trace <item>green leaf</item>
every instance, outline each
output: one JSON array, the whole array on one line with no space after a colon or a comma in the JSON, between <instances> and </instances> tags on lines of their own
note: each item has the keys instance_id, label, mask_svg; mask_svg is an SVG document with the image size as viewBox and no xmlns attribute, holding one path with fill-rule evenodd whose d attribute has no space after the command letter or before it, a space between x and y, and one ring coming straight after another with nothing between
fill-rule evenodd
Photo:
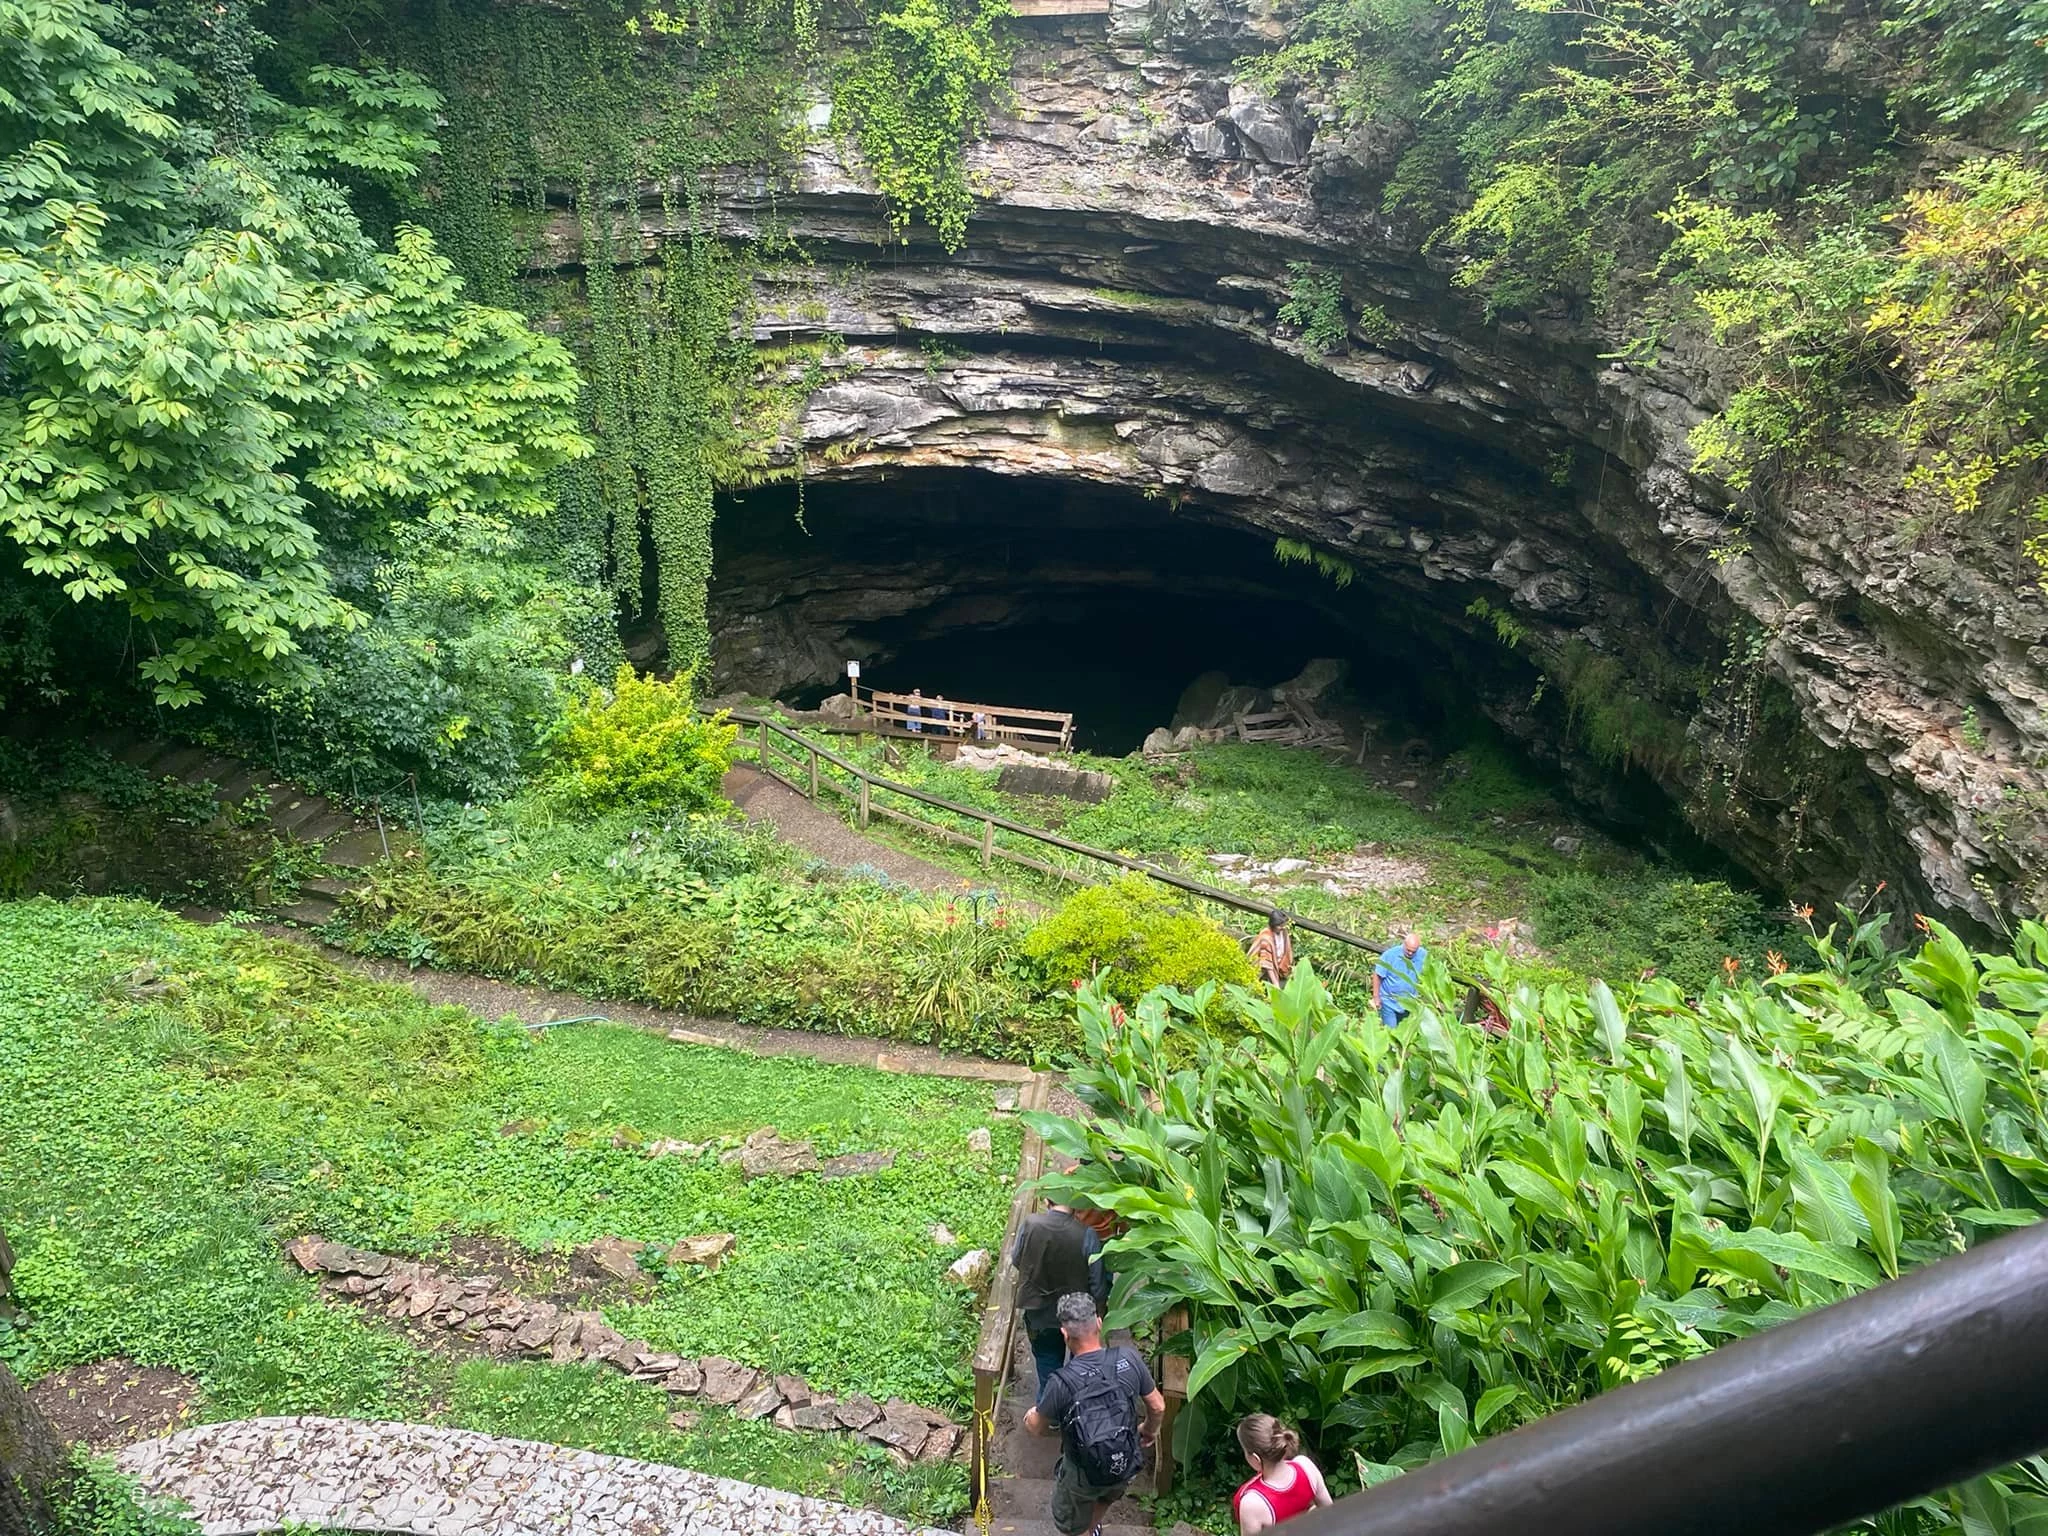
<instances>
[{"instance_id":1,"label":"green leaf","mask_svg":"<svg viewBox=\"0 0 2048 1536\"><path fill-rule=\"evenodd\" d=\"M1499 1262L1488 1260L1472 1260L1454 1264L1435 1276L1430 1293L1429 1310L1434 1317L1469 1307L1518 1274L1517 1270Z\"/></svg>"},{"instance_id":2,"label":"green leaf","mask_svg":"<svg viewBox=\"0 0 2048 1536\"><path fill-rule=\"evenodd\" d=\"M1987 1086L1984 1072L1967 1045L1954 1029L1943 1023L1932 1032L1927 1043L1930 1063L1950 1112L1974 1143L1982 1138L1984 1106Z\"/></svg>"},{"instance_id":3,"label":"green leaf","mask_svg":"<svg viewBox=\"0 0 2048 1536\"><path fill-rule=\"evenodd\" d=\"M1324 1351L1353 1348L1405 1350L1414 1343L1413 1330L1404 1318L1393 1312L1372 1310L1358 1313L1335 1324L1322 1334L1321 1346Z\"/></svg>"},{"instance_id":4,"label":"green leaf","mask_svg":"<svg viewBox=\"0 0 2048 1536\"><path fill-rule=\"evenodd\" d=\"M1431 1357L1418 1351L1400 1351L1376 1356L1354 1363L1347 1368L1343 1381L1343 1391L1349 1392L1360 1382L1375 1376L1411 1367L1425 1363Z\"/></svg>"},{"instance_id":5,"label":"green leaf","mask_svg":"<svg viewBox=\"0 0 2048 1536\"><path fill-rule=\"evenodd\" d=\"M1233 1327L1216 1335L1203 1345L1188 1378L1186 1397L1191 1401L1220 1374L1245 1355L1254 1345L1249 1334Z\"/></svg>"},{"instance_id":6,"label":"green leaf","mask_svg":"<svg viewBox=\"0 0 2048 1536\"><path fill-rule=\"evenodd\" d=\"M1750 1253L1779 1268L1861 1287L1877 1283L1878 1269L1862 1253L1837 1246L1818 1244L1801 1234L1756 1229L1716 1234L1711 1247L1716 1254Z\"/></svg>"},{"instance_id":7,"label":"green leaf","mask_svg":"<svg viewBox=\"0 0 2048 1536\"><path fill-rule=\"evenodd\" d=\"M1489 1389L1483 1393L1473 1411L1472 1426L1475 1432L1483 1432L1495 1416L1522 1396L1523 1390L1519 1384L1503 1384Z\"/></svg>"},{"instance_id":8,"label":"green leaf","mask_svg":"<svg viewBox=\"0 0 2048 1536\"><path fill-rule=\"evenodd\" d=\"M1589 983L1587 993L1595 1021L1601 1033L1610 1061L1617 1066L1624 1064L1626 1053L1626 1024L1615 996L1605 980L1596 978Z\"/></svg>"}]
</instances>

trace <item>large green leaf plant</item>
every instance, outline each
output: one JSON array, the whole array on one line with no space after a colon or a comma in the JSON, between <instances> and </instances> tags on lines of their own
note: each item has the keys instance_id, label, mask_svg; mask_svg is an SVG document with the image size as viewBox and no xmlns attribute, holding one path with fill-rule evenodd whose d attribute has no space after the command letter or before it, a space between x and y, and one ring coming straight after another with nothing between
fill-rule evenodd
<instances>
[{"instance_id":1,"label":"large green leaf plant","mask_svg":"<svg viewBox=\"0 0 2048 1536\"><path fill-rule=\"evenodd\" d=\"M1078 995L1088 1057L1073 1079L1091 1114L1034 1122L1080 1168L1047 1187L1116 1211L1130 1226L1108 1251L1118 1277L1111 1321L1140 1325L1185 1302L1191 1325L1167 1346L1193 1355L1179 1449L1186 1456L1228 1415L1257 1408L1286 1415L1366 1482L1416 1465L2036 1219L2047 1202L2048 930L2026 923L2009 954L1979 954L1932 922L1918 954L1871 962L1876 924L1842 944L1819 935L1820 970L1720 986L1694 1001L1661 979L1623 989L1494 984L1508 1027L1500 1037L1461 1022L1449 980L1433 966L1422 1004L1394 1030L1341 1012L1306 965L1283 991L1214 997L1156 989L1126 1018L1090 989ZM1941 1527L1990 1500L2009 1517L2048 1514L2040 1468L2024 1468L1893 1518ZM1218 1006L1242 1027L1217 1032Z\"/></svg>"}]
</instances>

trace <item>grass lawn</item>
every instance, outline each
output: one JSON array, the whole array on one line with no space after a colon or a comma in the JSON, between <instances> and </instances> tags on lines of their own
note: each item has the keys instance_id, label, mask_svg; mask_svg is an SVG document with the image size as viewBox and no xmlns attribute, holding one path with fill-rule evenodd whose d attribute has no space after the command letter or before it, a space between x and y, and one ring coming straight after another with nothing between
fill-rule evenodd
<instances>
[{"instance_id":1,"label":"grass lawn","mask_svg":"<svg viewBox=\"0 0 2048 1536\"><path fill-rule=\"evenodd\" d=\"M1310 751L1234 743L1205 745L1163 762L1069 754L1074 763L1111 774L1115 791L1101 804L1005 795L993 774L942 762L924 748L859 736L817 737L874 773L1104 849L1143 858L1230 889L1210 854L1304 859L1312 866L1255 896L1376 941L1412 924L1461 969L1476 970L1499 933L1512 929L1516 972L1538 981L1633 975L1653 963L1694 991L1708 983L1727 953L1759 965L1767 948L1796 950L1801 940L1766 913L1754 893L1642 856L1587 827L1501 745L1480 740L1426 767L1374 762L1363 767ZM975 878L992 878L1013 892L1052 906L1075 888L998 861L991 877L980 876L977 854L878 819L869 833ZM1299 947L1340 994L1363 991L1371 958L1348 946L1304 935ZM1317 866L1360 852L1421 872L1417 878L1327 890ZM1211 903L1197 903L1223 925L1248 936L1258 918ZM1049 852L1025 839L998 832L997 840L1041 859ZM1072 859L1083 872L1099 876L1100 866Z\"/></svg>"},{"instance_id":2,"label":"grass lawn","mask_svg":"<svg viewBox=\"0 0 2048 1536\"><path fill-rule=\"evenodd\" d=\"M279 1244L302 1231L431 1256L455 1236L485 1234L527 1249L575 1245L607 1232L659 1242L703 1231L734 1231L737 1255L717 1275L670 1275L646 1300L609 1309L613 1325L679 1351L720 1354L802 1375L825 1390L902 1396L958 1412L965 1393L971 1302L943 1277L951 1257L926 1235L941 1220L969 1246L999 1239L1020 1129L992 1113L988 1087L688 1047L622 1027L572 1024L535 1037L343 972L301 947L187 923L136 901L0 903L0 1220L15 1245L26 1325L0 1337L0 1353L27 1375L119 1354L196 1377L209 1417L304 1411L422 1418L643 1456L932 1517L959 1499L958 1469L897 1469L847 1440L784 1434L710 1410L687 1436L667 1427L662 1394L586 1368L463 1360L421 1350L347 1307L329 1304L283 1262ZM647 1157L640 1140L733 1137L770 1123L823 1154L891 1148L894 1168L843 1180L744 1180L713 1157ZM968 1132L986 1124L995 1136L991 1162L966 1154Z\"/></svg>"}]
</instances>

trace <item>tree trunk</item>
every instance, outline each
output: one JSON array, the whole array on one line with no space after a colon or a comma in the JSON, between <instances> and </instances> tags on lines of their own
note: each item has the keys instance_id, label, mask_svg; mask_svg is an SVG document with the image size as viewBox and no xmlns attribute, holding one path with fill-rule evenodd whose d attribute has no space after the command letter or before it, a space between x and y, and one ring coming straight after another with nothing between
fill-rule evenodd
<instances>
[{"instance_id":1,"label":"tree trunk","mask_svg":"<svg viewBox=\"0 0 2048 1536\"><path fill-rule=\"evenodd\" d=\"M37 1536L50 1523L53 1496L69 1468L66 1448L7 1366L0 1363L0 1536ZM9 1281L15 1258L4 1233L0 1231L0 1321L14 1316Z\"/></svg>"},{"instance_id":2,"label":"tree trunk","mask_svg":"<svg viewBox=\"0 0 2048 1536\"><path fill-rule=\"evenodd\" d=\"M0 1363L0 1536L37 1536L50 1522L52 1498L69 1465L64 1446L9 1369Z\"/></svg>"}]
</instances>

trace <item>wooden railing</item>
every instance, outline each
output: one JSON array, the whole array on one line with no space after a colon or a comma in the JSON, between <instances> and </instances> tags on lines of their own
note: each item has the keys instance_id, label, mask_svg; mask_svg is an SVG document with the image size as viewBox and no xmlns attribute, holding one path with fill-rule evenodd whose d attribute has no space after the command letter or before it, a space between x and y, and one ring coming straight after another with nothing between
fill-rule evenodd
<instances>
[{"instance_id":1,"label":"wooden railing","mask_svg":"<svg viewBox=\"0 0 2048 1536\"><path fill-rule=\"evenodd\" d=\"M753 741L762 770L815 802L828 792L853 803L856 826L864 830L875 817L891 820L948 843L976 849L984 871L998 858L1066 882L1094 883L1089 874L1037 858L995 841L997 830L1039 846L1071 855L1082 861L1137 873L1183 892L1240 911L1263 916L1276 908L1273 900L1225 890L1139 860L1079 843L1043 829L877 776L839 754L749 709L726 710L732 721L753 729ZM1290 914L1291 927L1376 954L1386 945L1318 921ZM946 813L978 828L975 834L879 801L877 791ZM827 768L843 774L849 782L841 782Z\"/></svg>"},{"instance_id":2,"label":"wooden railing","mask_svg":"<svg viewBox=\"0 0 2048 1536\"><path fill-rule=\"evenodd\" d=\"M995 1439L997 1417L1008 1380L1018 1322L1017 1273L1009 1263L1019 1228L1038 1203L1037 1182L1043 1172L1045 1147L1037 1132L1025 1129L1012 1204L1001 1245L994 1257L991 1282L983 1310L972 1367L976 1387L970 1462L970 1506L979 1520L985 1513L990 1476L989 1456ZM1019 1097L1019 1110L1044 1112L1050 1105L1051 1076L1036 1072Z\"/></svg>"},{"instance_id":3,"label":"wooden railing","mask_svg":"<svg viewBox=\"0 0 2048 1536\"><path fill-rule=\"evenodd\" d=\"M856 688L853 697L863 710L863 728L934 738L986 742L1004 742L1045 750L1065 750L1073 744L1074 717L1069 713L1014 708L925 696L873 691L863 694Z\"/></svg>"}]
</instances>

